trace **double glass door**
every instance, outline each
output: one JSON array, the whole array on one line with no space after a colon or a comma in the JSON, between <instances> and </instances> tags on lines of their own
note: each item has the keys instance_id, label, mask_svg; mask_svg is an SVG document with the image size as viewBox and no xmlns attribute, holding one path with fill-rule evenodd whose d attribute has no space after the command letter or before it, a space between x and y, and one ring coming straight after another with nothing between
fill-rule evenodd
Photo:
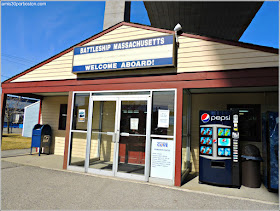
<instances>
[{"instance_id":1,"label":"double glass door","mask_svg":"<svg viewBox=\"0 0 280 211\"><path fill-rule=\"evenodd\" d=\"M86 162L85 166L86 171L99 174L111 175L148 181L149 172L150 154L150 128L151 107L150 96L93 96L90 105L88 126L87 139L90 140L87 145Z\"/></svg>"}]
</instances>

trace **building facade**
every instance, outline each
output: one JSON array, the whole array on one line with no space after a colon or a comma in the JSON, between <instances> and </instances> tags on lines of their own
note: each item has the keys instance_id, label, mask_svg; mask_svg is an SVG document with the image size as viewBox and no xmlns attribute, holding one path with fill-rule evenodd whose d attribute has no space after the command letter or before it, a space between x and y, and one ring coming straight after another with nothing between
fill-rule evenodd
<instances>
[{"instance_id":1,"label":"building facade","mask_svg":"<svg viewBox=\"0 0 280 211\"><path fill-rule=\"evenodd\" d=\"M240 146L251 143L261 148L261 114L270 111L278 111L278 49L216 39L184 33L178 37L179 45L176 44L173 31L136 24L121 22L77 44L25 71L5 81L2 85L2 108L5 108L5 95L10 94L41 98L39 124L49 124L53 130L52 153L64 156L63 168L90 173L122 177L139 180L180 186L183 179L190 171L199 172L199 110L228 110L235 108L246 110L243 127L248 133L243 135Z\"/></svg>"}]
</instances>

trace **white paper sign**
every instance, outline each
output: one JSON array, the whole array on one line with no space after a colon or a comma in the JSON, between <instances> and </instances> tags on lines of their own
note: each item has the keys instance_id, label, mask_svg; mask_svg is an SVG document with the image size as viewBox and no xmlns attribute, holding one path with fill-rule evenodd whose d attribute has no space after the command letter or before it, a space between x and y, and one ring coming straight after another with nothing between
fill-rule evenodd
<instances>
[{"instance_id":1,"label":"white paper sign","mask_svg":"<svg viewBox=\"0 0 280 211\"><path fill-rule=\"evenodd\" d=\"M172 140L152 139L151 158L151 177L161 178L166 179L173 179L174 165L174 141Z\"/></svg>"},{"instance_id":2,"label":"white paper sign","mask_svg":"<svg viewBox=\"0 0 280 211\"><path fill-rule=\"evenodd\" d=\"M170 110L163 110L159 109L158 112L158 127L163 128L169 128L169 116Z\"/></svg>"},{"instance_id":3,"label":"white paper sign","mask_svg":"<svg viewBox=\"0 0 280 211\"><path fill-rule=\"evenodd\" d=\"M85 104L85 102L86 98L84 97L77 97L76 100L75 105L80 106L84 106Z\"/></svg>"},{"instance_id":4,"label":"white paper sign","mask_svg":"<svg viewBox=\"0 0 280 211\"><path fill-rule=\"evenodd\" d=\"M85 122L85 109L79 109L78 116L78 122Z\"/></svg>"},{"instance_id":5,"label":"white paper sign","mask_svg":"<svg viewBox=\"0 0 280 211\"><path fill-rule=\"evenodd\" d=\"M133 130L138 130L139 120L139 118L130 118L130 129Z\"/></svg>"}]
</instances>

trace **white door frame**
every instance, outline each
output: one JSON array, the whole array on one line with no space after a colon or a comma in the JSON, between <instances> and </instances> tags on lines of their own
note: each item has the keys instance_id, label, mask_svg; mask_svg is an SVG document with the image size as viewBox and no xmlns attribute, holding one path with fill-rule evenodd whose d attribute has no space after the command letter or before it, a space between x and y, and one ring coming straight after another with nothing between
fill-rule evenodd
<instances>
[{"instance_id":1,"label":"white door frame","mask_svg":"<svg viewBox=\"0 0 280 211\"><path fill-rule=\"evenodd\" d=\"M133 179L138 180L148 181L150 170L150 150L151 144L150 140L151 126L151 95L121 95L99 96L94 95L90 97L88 117L87 145L86 149L85 172L110 176L115 176L125 178L129 178ZM144 175L138 175L126 173L118 172L118 163L119 147L120 131L121 109L121 101L146 101L147 103L146 131L146 136L145 159L145 168ZM93 102L96 101L116 101L115 122L115 128L113 133L108 135L113 135L112 140L114 143L114 154L112 171L103 170L99 169L95 169L89 168L90 151L91 145L92 124Z\"/></svg>"},{"instance_id":2,"label":"white door frame","mask_svg":"<svg viewBox=\"0 0 280 211\"><path fill-rule=\"evenodd\" d=\"M88 117L88 121L87 140L86 153L85 172L87 172L97 174L110 176L114 176L115 168L116 150L116 134L117 122L118 100L116 97L112 96L105 97L101 96L91 96L90 99ZM92 124L93 104L94 100L95 101L109 101L113 102L114 101L116 102L115 119L115 123L114 132L108 133L106 134L108 135L112 135L112 142L115 143L114 145L114 149L113 164L112 171L97 169L89 168L90 151L91 145Z\"/></svg>"}]
</instances>

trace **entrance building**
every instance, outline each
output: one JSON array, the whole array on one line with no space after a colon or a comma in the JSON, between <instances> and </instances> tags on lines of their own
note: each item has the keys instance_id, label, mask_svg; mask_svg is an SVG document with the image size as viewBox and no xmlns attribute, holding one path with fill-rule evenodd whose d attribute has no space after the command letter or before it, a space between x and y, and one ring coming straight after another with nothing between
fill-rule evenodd
<instances>
[{"instance_id":1,"label":"entrance building","mask_svg":"<svg viewBox=\"0 0 280 211\"><path fill-rule=\"evenodd\" d=\"M270 111L278 111L278 49L237 42L221 40L184 33L179 36L177 46L173 31L124 22L121 22L77 44L2 83L2 94L1 102L3 115L7 93L41 99L40 108L39 123L52 126L53 136L51 152L64 157L63 168L71 170L179 186L189 172L199 172L199 110L229 110L233 108L240 109L240 115L246 117L240 145L252 143L261 149L261 114Z\"/></svg>"},{"instance_id":2,"label":"entrance building","mask_svg":"<svg viewBox=\"0 0 280 211\"><path fill-rule=\"evenodd\" d=\"M156 162L161 162L154 159L161 159L156 157L157 153L151 151L153 142L158 143L163 142L171 145L165 149L173 148L168 157L169 161L165 168L169 170L169 178L166 178L167 175L162 175L162 178L169 179L171 184L174 183L174 152L176 128L174 124L175 115L176 111L175 106L175 96L176 90L172 89L166 90L143 90L139 91L131 90L127 91L105 92L73 92L73 98L70 143L67 169L89 172L106 175L123 177L146 181L148 181L151 174L151 170L157 171ZM158 122L159 118L158 115L165 112L168 117L168 119L161 118L162 122ZM163 127L159 124L169 124ZM170 123L169 119L173 119Z\"/></svg>"}]
</instances>

